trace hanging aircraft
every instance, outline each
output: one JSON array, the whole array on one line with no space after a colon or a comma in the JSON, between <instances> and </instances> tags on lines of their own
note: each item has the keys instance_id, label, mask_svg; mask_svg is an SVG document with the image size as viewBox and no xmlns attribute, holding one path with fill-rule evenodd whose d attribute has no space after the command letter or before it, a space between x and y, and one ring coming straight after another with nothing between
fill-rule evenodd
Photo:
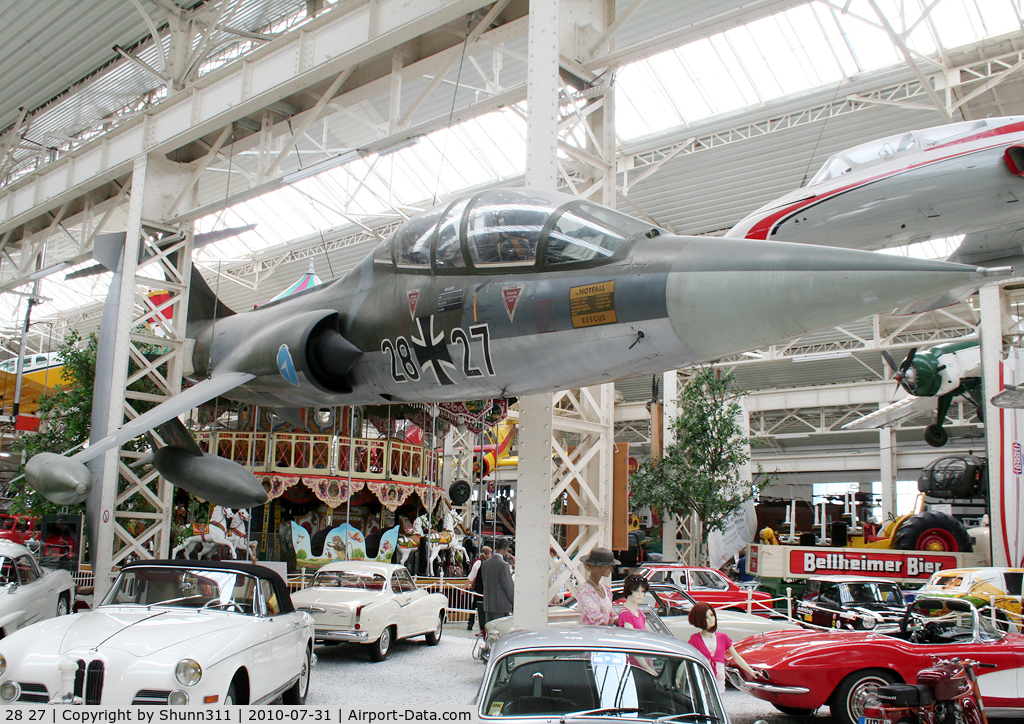
<instances>
[{"instance_id":1,"label":"hanging aircraft","mask_svg":"<svg viewBox=\"0 0 1024 724\"><path fill-rule=\"evenodd\" d=\"M980 419L983 415L984 403L982 388L980 347L977 340L960 340L937 345L920 352L912 347L899 367L888 352L882 351L883 360L895 373L893 379L909 396L843 426L847 430L878 428L921 413L932 406L936 408L935 422L925 428L924 439L930 446L941 447L948 441L948 433L943 426L954 398L962 395L973 403Z\"/></svg>"},{"instance_id":2,"label":"hanging aircraft","mask_svg":"<svg viewBox=\"0 0 1024 724\"><path fill-rule=\"evenodd\" d=\"M176 416L216 396L278 408L496 399L593 384L715 360L944 293L968 294L986 279L1012 272L844 249L738 239L682 237L581 198L529 189L491 189L438 205L407 221L345 277L235 315L221 303L193 269L187 335L195 343L189 375L197 383L69 458L53 454L36 455L25 466L28 482L49 499L82 500L93 484L83 463L159 425L172 441L181 435ZM267 497L252 474L226 475L221 463L196 454L187 444L161 456L174 459L178 478L212 502L227 496L236 508L261 504Z\"/></svg>"},{"instance_id":3,"label":"hanging aircraft","mask_svg":"<svg viewBox=\"0 0 1024 724\"><path fill-rule=\"evenodd\" d=\"M873 250L965 234L965 239L947 260L976 265L1012 264L1022 257L1024 234L1024 170L1024 115L968 121L902 133L847 149L832 155L805 186L786 194L748 215L725 235L729 237L813 243L824 241L837 246Z\"/></svg>"}]
</instances>

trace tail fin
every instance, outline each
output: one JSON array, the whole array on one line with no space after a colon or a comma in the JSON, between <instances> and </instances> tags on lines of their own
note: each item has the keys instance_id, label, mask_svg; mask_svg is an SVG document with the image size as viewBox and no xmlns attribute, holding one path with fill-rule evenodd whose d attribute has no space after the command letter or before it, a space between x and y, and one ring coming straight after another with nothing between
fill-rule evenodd
<instances>
[{"instance_id":1,"label":"tail fin","mask_svg":"<svg viewBox=\"0 0 1024 724\"><path fill-rule=\"evenodd\" d=\"M235 312L222 303L216 296L193 263L191 270L191 282L189 298L189 305L187 319L189 323L214 319L218 319L234 315Z\"/></svg>"}]
</instances>

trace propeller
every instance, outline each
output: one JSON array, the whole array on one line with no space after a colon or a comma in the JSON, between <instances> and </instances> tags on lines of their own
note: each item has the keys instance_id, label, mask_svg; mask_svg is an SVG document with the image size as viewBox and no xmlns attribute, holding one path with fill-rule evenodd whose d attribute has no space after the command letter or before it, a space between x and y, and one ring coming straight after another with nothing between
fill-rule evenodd
<instances>
[{"instance_id":1,"label":"propeller","mask_svg":"<svg viewBox=\"0 0 1024 724\"><path fill-rule=\"evenodd\" d=\"M894 379L897 383L897 390L901 385L908 393L913 395L916 388L916 375L912 365L917 349L916 347L910 349L907 355L901 363L897 365L893 357L884 349L881 353L884 361L894 372Z\"/></svg>"}]
</instances>

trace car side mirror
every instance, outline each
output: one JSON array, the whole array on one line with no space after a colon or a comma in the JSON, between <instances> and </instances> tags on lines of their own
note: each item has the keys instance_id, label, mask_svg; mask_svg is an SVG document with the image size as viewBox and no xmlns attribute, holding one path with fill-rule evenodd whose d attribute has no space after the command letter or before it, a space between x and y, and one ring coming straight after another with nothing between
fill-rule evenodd
<instances>
[{"instance_id":1,"label":"car side mirror","mask_svg":"<svg viewBox=\"0 0 1024 724\"><path fill-rule=\"evenodd\" d=\"M10 582L6 584L5 588L8 593L12 593L16 591L19 586L19 582Z\"/></svg>"}]
</instances>

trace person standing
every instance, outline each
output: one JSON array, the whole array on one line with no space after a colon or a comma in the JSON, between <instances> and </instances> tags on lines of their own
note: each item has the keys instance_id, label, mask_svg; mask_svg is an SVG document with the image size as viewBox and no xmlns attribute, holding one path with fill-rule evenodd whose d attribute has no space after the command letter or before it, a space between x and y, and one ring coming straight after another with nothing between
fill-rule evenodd
<instances>
[{"instance_id":1,"label":"person standing","mask_svg":"<svg viewBox=\"0 0 1024 724\"><path fill-rule=\"evenodd\" d=\"M638 574L630 574L625 578L623 592L625 596L625 604L618 617L618 627L640 630L646 630L646 618L639 608L649 588L649 582Z\"/></svg>"},{"instance_id":2,"label":"person standing","mask_svg":"<svg viewBox=\"0 0 1024 724\"><path fill-rule=\"evenodd\" d=\"M480 571L482 563L490 557L492 550L490 546L483 545L479 555L473 563L467 578L466 589L474 592L473 601L473 606L476 612L469 615L467 630L472 630L474 626L474 619L478 617L480 622L481 631L485 622L484 618L483 597L483 581Z\"/></svg>"},{"instance_id":3,"label":"person standing","mask_svg":"<svg viewBox=\"0 0 1024 724\"><path fill-rule=\"evenodd\" d=\"M752 679L762 677L767 678L767 672L758 673L735 651L732 641L726 634L717 631L717 619L714 608L706 602L699 602L689 611L688 622L699 630L690 637L688 642L698 650L711 664L720 694L725 692L725 656L728 654L736 665L740 668Z\"/></svg>"},{"instance_id":4,"label":"person standing","mask_svg":"<svg viewBox=\"0 0 1024 724\"><path fill-rule=\"evenodd\" d=\"M616 625L616 620L612 607L612 599L610 587L604 579L610 578L614 566L619 565L610 549L598 547L579 559L585 568L585 581L579 588L577 594L581 624L586 625Z\"/></svg>"},{"instance_id":5,"label":"person standing","mask_svg":"<svg viewBox=\"0 0 1024 724\"><path fill-rule=\"evenodd\" d=\"M496 540L492 555L481 564L479 574L482 578L484 618L481 625L486 625L489 621L508 615L512 612L514 603L514 585L509 565L505 559L509 549L509 540L501 538Z\"/></svg>"}]
</instances>

